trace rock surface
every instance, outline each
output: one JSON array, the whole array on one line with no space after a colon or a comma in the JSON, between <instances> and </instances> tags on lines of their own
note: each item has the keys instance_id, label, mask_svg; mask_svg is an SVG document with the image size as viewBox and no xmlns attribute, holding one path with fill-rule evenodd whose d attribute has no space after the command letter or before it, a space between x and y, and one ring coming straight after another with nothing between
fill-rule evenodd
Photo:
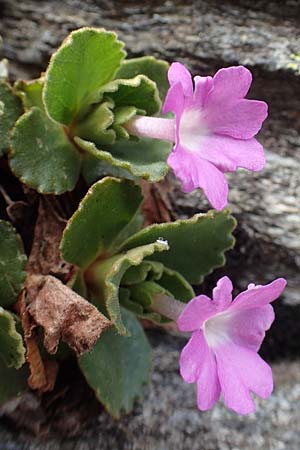
<instances>
[{"instance_id":1,"label":"rock surface","mask_svg":"<svg viewBox=\"0 0 300 450\"><path fill-rule=\"evenodd\" d=\"M76 440L64 441L55 438L43 441L0 427L0 450L52 450L60 448L64 450L225 450L249 449L274 450L300 450L300 326L300 209L299 205L300 191L300 78L296 71L288 68L293 61L290 55L300 50L300 4L298 0L276 1L259 0L255 2L248 0L207 1L176 0L137 2L139 1L77 0L39 0L0 0L0 33L4 39L2 55L10 59L13 76L26 78L36 76L45 68L51 52L72 29L87 25L100 26L115 30L125 42L131 56L151 54L171 61L175 59L186 63L194 73L212 73L219 67L245 63L253 71L254 81L250 96L266 100L270 107L270 116L260 136L267 151L267 167L262 173L256 174L241 171L229 177L231 189L230 204L239 224L236 234L237 246L229 255L226 271L235 281L238 288L244 288L249 281L266 282L280 275L288 278L288 286L283 301L276 306L278 320L272 328L263 350L265 356L276 361L274 365L276 387L274 395L267 401L258 403L257 414L247 417L238 417L218 405L211 413L201 414L194 408L195 398L193 387L183 384L178 375L178 351L183 345L182 339L158 333L151 338L155 346L152 382L143 404L138 404L132 414L116 423L105 414L100 414L95 423ZM190 215L208 207L200 193L184 195L176 188L171 198L178 216ZM220 270L211 279L218 277L224 271Z\"/></svg>"},{"instance_id":2,"label":"rock surface","mask_svg":"<svg viewBox=\"0 0 300 450\"><path fill-rule=\"evenodd\" d=\"M167 337L158 340L157 335L155 340L158 344L153 353L153 372L151 385L147 390L146 397L143 403L139 403L134 410L133 414L116 422L104 413L99 415L92 426L82 432L78 439L62 440L56 438L44 440L31 437L21 433L12 432L0 427L0 450L158 450L254 450L300 450L300 417L299 413L300 403L300 362L287 364L279 363L274 365L274 372L276 387L274 394L268 401L257 401L257 412L246 417L238 416L218 404L211 412L201 413L195 408L195 392L192 385L183 384L178 374L178 350L183 344L182 339Z\"/></svg>"}]
</instances>

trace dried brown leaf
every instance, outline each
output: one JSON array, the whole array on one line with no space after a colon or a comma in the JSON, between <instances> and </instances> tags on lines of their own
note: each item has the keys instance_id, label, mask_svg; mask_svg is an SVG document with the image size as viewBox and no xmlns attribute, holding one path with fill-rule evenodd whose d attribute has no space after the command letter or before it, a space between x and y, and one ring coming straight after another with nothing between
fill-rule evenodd
<instances>
[{"instance_id":1,"label":"dried brown leaf","mask_svg":"<svg viewBox=\"0 0 300 450\"><path fill-rule=\"evenodd\" d=\"M20 316L21 322L24 332L24 339L26 347L26 357L30 370L30 375L28 380L28 384L31 389L37 390L44 392L52 390L55 383L58 370L58 364L54 361L44 360L41 355L38 347L36 334L35 331L35 325L32 321L27 309L26 300L26 290L23 290L18 300L16 307Z\"/></svg>"},{"instance_id":2,"label":"dried brown leaf","mask_svg":"<svg viewBox=\"0 0 300 450\"><path fill-rule=\"evenodd\" d=\"M142 207L145 220L144 224L145 226L150 225L154 223L159 223L168 222L173 219L172 208L168 195L172 188L167 179L159 183L152 184L142 179L141 184L144 199Z\"/></svg>"},{"instance_id":3,"label":"dried brown leaf","mask_svg":"<svg viewBox=\"0 0 300 450\"><path fill-rule=\"evenodd\" d=\"M65 342L79 355L91 350L104 330L112 324L104 315L99 312L97 308L65 285L59 280L52 276L46 276L44 277L36 277L36 281L39 285L38 293L29 305L29 311L36 323L44 328L44 345L47 351L51 354L56 354L60 338Z\"/></svg>"},{"instance_id":4,"label":"dried brown leaf","mask_svg":"<svg viewBox=\"0 0 300 450\"><path fill-rule=\"evenodd\" d=\"M65 281L71 276L73 266L62 260L59 249L59 246L66 223L66 222L55 209L54 205L56 201L53 197L52 202L48 199L40 196L38 211L38 217L35 225L33 242L31 251L28 262L27 269L28 273L32 274L43 275L53 274L61 278Z\"/></svg>"}]
</instances>

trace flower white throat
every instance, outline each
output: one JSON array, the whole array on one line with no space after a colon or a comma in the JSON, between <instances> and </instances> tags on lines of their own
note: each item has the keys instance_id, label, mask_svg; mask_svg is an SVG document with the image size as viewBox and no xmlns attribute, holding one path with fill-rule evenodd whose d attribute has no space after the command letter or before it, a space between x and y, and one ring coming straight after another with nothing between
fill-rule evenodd
<instances>
[{"instance_id":1,"label":"flower white throat","mask_svg":"<svg viewBox=\"0 0 300 450\"><path fill-rule=\"evenodd\" d=\"M228 313L219 313L208 319L204 322L203 326L203 330L206 340L208 344L211 348L219 346L221 344L226 342L231 339L229 337L230 326L232 314Z\"/></svg>"},{"instance_id":2,"label":"flower white throat","mask_svg":"<svg viewBox=\"0 0 300 450\"><path fill-rule=\"evenodd\" d=\"M202 144L204 139L210 134L207 126L206 126L203 113L198 109L186 109L182 114L179 126L179 134L180 142L181 146L187 150L194 151L200 150Z\"/></svg>"}]
</instances>

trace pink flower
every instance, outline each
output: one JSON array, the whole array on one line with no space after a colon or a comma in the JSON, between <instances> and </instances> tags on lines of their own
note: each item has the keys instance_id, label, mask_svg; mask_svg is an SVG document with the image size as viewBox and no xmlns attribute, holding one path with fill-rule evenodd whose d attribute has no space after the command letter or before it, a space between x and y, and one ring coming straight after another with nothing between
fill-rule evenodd
<instances>
[{"instance_id":1,"label":"pink flower","mask_svg":"<svg viewBox=\"0 0 300 450\"><path fill-rule=\"evenodd\" d=\"M218 71L214 77L205 77L195 76L194 81L194 89L191 76L188 70L180 63L173 63L170 67L168 74L170 86L163 108L163 113L172 112L176 115L176 127L175 146L167 161L177 177L182 183L182 187L185 192L189 192L197 188L202 188L209 201L215 209L221 210L227 203L228 187L224 172L234 172L239 166L252 171L259 171L264 167L265 159L262 146L254 137L260 130L263 122L267 116L267 106L266 102L244 99L251 85L252 77L250 71L242 66L225 68Z\"/></svg>"},{"instance_id":2,"label":"pink flower","mask_svg":"<svg viewBox=\"0 0 300 450\"><path fill-rule=\"evenodd\" d=\"M199 410L208 410L216 403L222 393L225 405L240 414L253 413L255 409L250 390L263 398L267 398L273 390L273 382L271 369L257 353L265 336L265 331L269 329L274 319L274 312L270 303L280 295L286 286L286 280L280 278L265 286L249 285L248 290L241 293L232 301L232 283L228 277L222 277L213 291L213 300L203 294L189 301L177 320L177 324L180 330L192 332L192 336L182 352L180 358L180 374L187 383L197 383L197 402Z\"/></svg>"}]
</instances>

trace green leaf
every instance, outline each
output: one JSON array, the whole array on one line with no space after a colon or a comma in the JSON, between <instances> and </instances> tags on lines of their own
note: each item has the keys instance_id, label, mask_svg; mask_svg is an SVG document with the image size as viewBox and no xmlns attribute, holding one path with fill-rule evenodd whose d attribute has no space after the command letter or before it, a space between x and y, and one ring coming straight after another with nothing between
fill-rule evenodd
<instances>
[{"instance_id":1,"label":"green leaf","mask_svg":"<svg viewBox=\"0 0 300 450\"><path fill-rule=\"evenodd\" d=\"M25 110L30 110L33 106L39 107L43 112L44 106L42 99L42 93L44 82L44 78L43 77L28 81L17 81L14 85L14 89L17 96L22 100L23 106Z\"/></svg>"},{"instance_id":2,"label":"green leaf","mask_svg":"<svg viewBox=\"0 0 300 450\"><path fill-rule=\"evenodd\" d=\"M164 318L159 314L155 312L151 312L145 310L142 305L136 302L130 298L126 299L120 300L121 305L136 315L140 319L146 319L146 320L154 322L156 324L161 324L166 322L165 318ZM129 291L129 295L130 297L130 293Z\"/></svg>"},{"instance_id":3,"label":"green leaf","mask_svg":"<svg viewBox=\"0 0 300 450\"><path fill-rule=\"evenodd\" d=\"M183 302L187 302L195 296L192 286L177 272L167 268L158 262L144 260L139 266L128 269L121 281L121 285L127 287L122 289L128 292L126 299L120 299L121 304L142 318L158 323L164 323L169 320L151 310L152 301L154 296L161 294L177 299ZM147 273L146 270L147 264L149 264Z\"/></svg>"},{"instance_id":4,"label":"green leaf","mask_svg":"<svg viewBox=\"0 0 300 450\"><path fill-rule=\"evenodd\" d=\"M121 78L126 79L135 77L137 75L141 74L145 75L156 83L160 94L161 99L165 99L164 98L169 87L167 75L169 64L165 61L157 59L151 56L143 56L143 57L128 59L124 60L121 65L115 76L116 79Z\"/></svg>"},{"instance_id":5,"label":"green leaf","mask_svg":"<svg viewBox=\"0 0 300 450\"><path fill-rule=\"evenodd\" d=\"M114 111L114 119L113 128L116 134L117 139L129 139L130 137L129 133L123 125L125 124L137 114L138 112L137 108L136 108L132 106L125 106L123 107L117 107ZM141 111L142 114L145 111Z\"/></svg>"},{"instance_id":6,"label":"green leaf","mask_svg":"<svg viewBox=\"0 0 300 450\"><path fill-rule=\"evenodd\" d=\"M10 166L15 175L24 183L29 186L44 194L60 194L73 189L77 181L79 175L81 160L79 153L65 133L63 128L48 118L40 109L35 107L20 117L16 124L12 134L11 144L12 150L10 154Z\"/></svg>"},{"instance_id":7,"label":"green leaf","mask_svg":"<svg viewBox=\"0 0 300 450\"><path fill-rule=\"evenodd\" d=\"M155 281L146 281L129 287L129 301L126 306L131 310L135 312L132 305L138 305L142 307L142 313L138 311L136 313L140 318L144 318L152 321L159 324L163 323L170 322L170 319L163 316L153 311L151 307L156 296L165 296L178 299L180 297L175 297L172 292L174 289L173 287L170 292L168 289L161 285L160 280ZM185 285L185 291L184 291L188 298L186 302L195 296L190 285L188 293L187 288ZM193 295L190 295L192 291ZM189 283L185 282L186 285ZM177 285L179 284L177 280Z\"/></svg>"},{"instance_id":8,"label":"green leaf","mask_svg":"<svg viewBox=\"0 0 300 450\"><path fill-rule=\"evenodd\" d=\"M23 112L22 105L20 99L13 94L12 90L8 84L0 80L0 100L2 104L3 113L1 114L0 121L0 158L8 150L9 146L9 138L10 132L14 125L16 121Z\"/></svg>"},{"instance_id":9,"label":"green leaf","mask_svg":"<svg viewBox=\"0 0 300 450\"><path fill-rule=\"evenodd\" d=\"M127 122L137 114L137 110L138 109L133 106L121 106L123 107L118 107L114 109L114 125L121 125Z\"/></svg>"},{"instance_id":10,"label":"green leaf","mask_svg":"<svg viewBox=\"0 0 300 450\"><path fill-rule=\"evenodd\" d=\"M125 169L118 167L113 166L105 161L104 160L100 160L89 154L85 154L82 161L82 174L87 184L90 185L94 183L98 180L106 176L110 176L118 178L125 178L131 180L138 179L132 175Z\"/></svg>"},{"instance_id":11,"label":"green leaf","mask_svg":"<svg viewBox=\"0 0 300 450\"><path fill-rule=\"evenodd\" d=\"M25 362L25 349L23 345L22 337L16 330L15 322L12 314L0 307L0 361L10 368L13 367L18 370Z\"/></svg>"},{"instance_id":12,"label":"green leaf","mask_svg":"<svg viewBox=\"0 0 300 450\"><path fill-rule=\"evenodd\" d=\"M110 146L103 146L99 150L93 142L89 142L75 136L74 140L78 146L96 158L110 164L115 167L126 169L131 175L143 178L152 182L157 182L163 179L169 170L166 161L171 149L171 144L164 141L143 138L137 141L127 140L121 140Z\"/></svg>"},{"instance_id":13,"label":"green leaf","mask_svg":"<svg viewBox=\"0 0 300 450\"><path fill-rule=\"evenodd\" d=\"M126 326L130 332L130 337L119 336L113 329L110 329L103 334L92 351L88 354L82 356L79 360L79 365L89 385L93 388L98 399L112 416L116 418L120 417L121 412L127 413L131 411L135 398L141 396L143 385L149 381L150 361L150 347L141 326L133 314L123 309L122 314L123 319Z\"/></svg>"},{"instance_id":14,"label":"green leaf","mask_svg":"<svg viewBox=\"0 0 300 450\"><path fill-rule=\"evenodd\" d=\"M74 277L70 281L68 284L69 287L78 294L82 297L86 299L88 296L88 294L83 271L79 270L78 270Z\"/></svg>"},{"instance_id":15,"label":"green leaf","mask_svg":"<svg viewBox=\"0 0 300 450\"><path fill-rule=\"evenodd\" d=\"M174 298L182 302L187 302L195 297L195 293L192 287L184 277L180 273L170 269L164 266L164 271L158 282L161 286L167 290L172 294Z\"/></svg>"},{"instance_id":16,"label":"green leaf","mask_svg":"<svg viewBox=\"0 0 300 450\"><path fill-rule=\"evenodd\" d=\"M114 116L111 110L114 104L112 101L107 101L95 106L95 108L89 113L87 117L74 127L72 131L74 135L80 136L81 138L93 141L97 145L107 144L111 144L115 141L116 137L116 132L112 129L107 128L113 124Z\"/></svg>"},{"instance_id":17,"label":"green leaf","mask_svg":"<svg viewBox=\"0 0 300 450\"><path fill-rule=\"evenodd\" d=\"M7 307L12 305L16 302L18 295L22 288L24 283L26 274L25 273L26 257L24 253L22 241L13 228L9 223L1 220L0 223L0 306Z\"/></svg>"},{"instance_id":18,"label":"green leaf","mask_svg":"<svg viewBox=\"0 0 300 450\"><path fill-rule=\"evenodd\" d=\"M115 80L108 84L103 88L103 92L108 94L112 99L117 107L122 107L131 106L144 111L149 115L153 115L159 112L161 108L161 102L156 84L146 76L142 75L138 75L134 78L130 79L123 79Z\"/></svg>"},{"instance_id":19,"label":"green leaf","mask_svg":"<svg viewBox=\"0 0 300 450\"><path fill-rule=\"evenodd\" d=\"M166 252L169 248L165 242L159 241L130 250L124 254L118 255L97 264L91 267L88 272L87 277L92 283L95 289L97 289L97 294L100 301L104 302L108 313L111 320L114 324L120 334L127 334L128 331L122 321L119 302L119 289L121 281L125 273L130 267L140 265L143 259L152 255L156 252Z\"/></svg>"},{"instance_id":20,"label":"green leaf","mask_svg":"<svg viewBox=\"0 0 300 450\"><path fill-rule=\"evenodd\" d=\"M52 57L45 75L44 102L48 113L52 119L63 124L68 125L73 121L80 111L88 109L86 108L98 99L100 88L113 79L114 75L125 55L123 49L123 43L117 40L117 36L113 32L108 32L103 29L89 28L82 28L71 33Z\"/></svg>"},{"instance_id":21,"label":"green leaf","mask_svg":"<svg viewBox=\"0 0 300 450\"><path fill-rule=\"evenodd\" d=\"M154 296L160 294L170 294L166 290L157 283L153 281L145 281L135 285L130 288L130 298L135 302L141 305L145 308L150 307Z\"/></svg>"},{"instance_id":22,"label":"green leaf","mask_svg":"<svg viewBox=\"0 0 300 450\"><path fill-rule=\"evenodd\" d=\"M211 211L205 214L199 214L187 220L180 220L170 223L156 224L148 227L140 231L128 239L121 248L121 251L126 251L135 247L147 244L161 238L168 240L170 248L169 252L154 255L152 259L162 262L165 266L178 272L185 277L188 282L197 284L202 281L203 276L211 272L215 268L224 265L225 261L224 252L233 247L235 241L232 235L232 232L236 225L235 219L230 214L225 210L221 212Z\"/></svg>"},{"instance_id":23,"label":"green leaf","mask_svg":"<svg viewBox=\"0 0 300 450\"><path fill-rule=\"evenodd\" d=\"M25 366L18 370L12 368L8 368L0 359L0 381L1 379L0 388L0 404L5 402L19 395L27 389L28 389L27 380L29 374L28 372L28 368Z\"/></svg>"},{"instance_id":24,"label":"green leaf","mask_svg":"<svg viewBox=\"0 0 300 450\"><path fill-rule=\"evenodd\" d=\"M82 268L86 267L102 254L108 255L113 253L113 249L118 246L129 236L137 231L141 227L140 206L142 201L142 197L140 188L130 181L107 177L94 184L81 202L78 209L70 219L65 229L61 245L62 254L65 260Z\"/></svg>"},{"instance_id":25,"label":"green leaf","mask_svg":"<svg viewBox=\"0 0 300 450\"><path fill-rule=\"evenodd\" d=\"M120 305L125 308L137 315L142 315L143 313L143 308L141 305L130 300L130 292L128 289L124 288L120 288L119 291L119 297Z\"/></svg>"},{"instance_id":26,"label":"green leaf","mask_svg":"<svg viewBox=\"0 0 300 450\"><path fill-rule=\"evenodd\" d=\"M162 275L164 270L164 266L160 263L155 261L144 261L138 266L134 266L127 270L122 280L122 284L127 285L131 285L139 283L146 280L146 279L151 280L156 280L160 279Z\"/></svg>"}]
</instances>

